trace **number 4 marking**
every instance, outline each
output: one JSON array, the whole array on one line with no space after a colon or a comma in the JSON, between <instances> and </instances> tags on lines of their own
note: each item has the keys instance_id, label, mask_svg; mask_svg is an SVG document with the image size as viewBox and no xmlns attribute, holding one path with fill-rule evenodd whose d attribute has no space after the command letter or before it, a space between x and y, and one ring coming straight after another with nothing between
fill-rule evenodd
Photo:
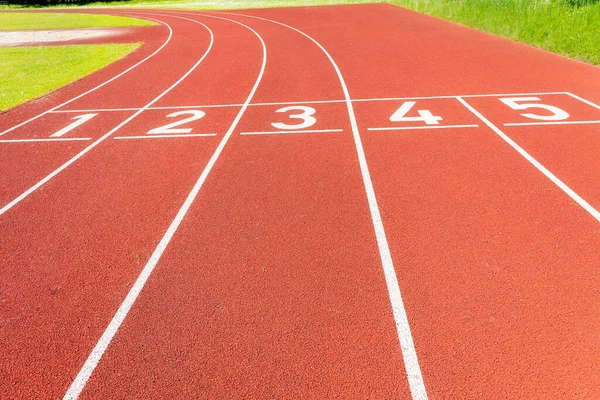
<instances>
[{"instance_id":1,"label":"number 4 marking","mask_svg":"<svg viewBox=\"0 0 600 400\"><path fill-rule=\"evenodd\" d=\"M418 110L419 117L406 117L406 115L412 108L416 103L415 101L409 101L403 103L394 114L390 117L390 121L395 122L411 122L422 121L429 125L438 125L442 118L443 117L435 116L428 110Z\"/></svg>"},{"instance_id":2,"label":"number 4 marking","mask_svg":"<svg viewBox=\"0 0 600 400\"><path fill-rule=\"evenodd\" d=\"M93 113L91 114L85 114L73 117L72 119L76 121L67 126L51 135L50 137L60 137L73 130L91 119L97 115L97 114Z\"/></svg>"}]
</instances>

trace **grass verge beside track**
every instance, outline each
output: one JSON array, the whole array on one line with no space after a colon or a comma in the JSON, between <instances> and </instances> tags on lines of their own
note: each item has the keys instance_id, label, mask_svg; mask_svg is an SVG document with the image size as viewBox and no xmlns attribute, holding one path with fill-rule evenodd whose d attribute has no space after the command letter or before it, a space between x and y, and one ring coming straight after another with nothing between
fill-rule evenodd
<instances>
[{"instance_id":1,"label":"grass verge beside track","mask_svg":"<svg viewBox=\"0 0 600 400\"><path fill-rule=\"evenodd\" d=\"M78 79L123 57L138 48L141 44L110 44L104 45L43 46L39 47L0 47L0 110L6 109L51 91Z\"/></svg>"},{"instance_id":2,"label":"grass verge beside track","mask_svg":"<svg viewBox=\"0 0 600 400\"><path fill-rule=\"evenodd\" d=\"M600 2L591 0L452 0L395 0L394 3L421 12L460 23L484 31L525 43L573 58L600 65Z\"/></svg>"},{"instance_id":3,"label":"grass verge beside track","mask_svg":"<svg viewBox=\"0 0 600 400\"><path fill-rule=\"evenodd\" d=\"M133 26L145 26L156 25L151 21L132 18L104 15L80 14L54 13L26 13L12 12L10 13L0 13L0 30L33 30L56 29L81 28L97 28L110 27Z\"/></svg>"}]
</instances>

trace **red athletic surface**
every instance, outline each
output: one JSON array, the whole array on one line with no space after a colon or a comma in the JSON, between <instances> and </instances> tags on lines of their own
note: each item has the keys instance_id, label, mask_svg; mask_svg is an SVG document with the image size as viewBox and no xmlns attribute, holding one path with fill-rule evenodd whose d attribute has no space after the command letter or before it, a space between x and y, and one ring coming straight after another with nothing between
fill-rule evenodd
<instances>
[{"instance_id":1,"label":"red athletic surface","mask_svg":"<svg viewBox=\"0 0 600 400\"><path fill-rule=\"evenodd\" d=\"M339 132L241 136L243 132L276 131L271 122L300 122L275 112L286 104L249 106L160 261L82 392L81 398L190 398L407 399L411 397L345 103L314 103L310 101L343 100L343 92L332 65L317 46L297 32L266 21L219 13L118 10L102 12L156 18L172 26L174 36L161 52L113 82L64 107L63 111L127 108L135 110L105 111L64 137L99 138L172 85L201 58L209 45L209 31L184 17L204 23L214 32L214 46L200 66L152 107L175 107L147 110L117 131L112 137L139 136L175 120L166 115L190 106L243 104L256 80L263 59L259 38L242 26L205 15L221 16L245 23L263 38L267 51L266 70L251 103L296 102L315 108L317 121L310 129L343 129ZM589 214L454 98L418 100L410 115L423 108L443 117L444 125L479 125L475 128L368 131L374 127L395 126L389 118L405 100L354 102L359 129L429 399L600 399L600 378L598 374L600 317L600 225ZM0 392L3 398L62 398L141 271L241 107L201 107L207 116L190 124L195 133L216 133L213 137L114 140L111 136L0 217ZM568 92L599 103L600 69L390 5L369 5L239 11L286 23L315 38L337 62L353 99L515 93L511 96L465 97L466 101L594 207L600 208L599 124L508 126L504 123L532 122L497 99L541 92ZM0 204L1 208L91 143L85 142L0 143ZM167 27L148 28L144 46L128 57L50 95L0 114L0 132L94 87L151 54L167 39ZM46 138L88 111L48 114L5 135L0 140ZM567 110L572 121L600 121L600 110L565 94L545 94L540 101Z\"/></svg>"}]
</instances>

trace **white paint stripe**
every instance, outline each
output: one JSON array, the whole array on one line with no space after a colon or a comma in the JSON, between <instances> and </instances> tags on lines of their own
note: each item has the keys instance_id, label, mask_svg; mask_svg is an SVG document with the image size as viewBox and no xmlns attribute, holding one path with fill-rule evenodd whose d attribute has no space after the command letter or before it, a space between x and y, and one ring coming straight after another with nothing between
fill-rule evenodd
<instances>
[{"instance_id":1,"label":"white paint stripe","mask_svg":"<svg viewBox=\"0 0 600 400\"><path fill-rule=\"evenodd\" d=\"M405 366L409 387L414 400L427 400L427 395L406 313L392 259L370 174L357 123L350 95L342 74L332 57L322 45L309 35L295 28L280 22L258 17L232 13L228 14L268 21L291 29L302 35L317 45L329 60L337 75L343 91L356 149L363 181L384 273L392 309Z\"/></svg>"},{"instance_id":2,"label":"white paint stripe","mask_svg":"<svg viewBox=\"0 0 600 400\"><path fill-rule=\"evenodd\" d=\"M144 107L129 117L107 133L95 141L72 158L63 164L23 193L0 209L0 215L3 214L39 188L90 151L95 147L113 134L144 111L147 108L159 100L185 79L204 59L212 48L213 40L213 35L209 28L199 22L208 31L211 39L210 44L206 51L193 67L191 68L171 86L150 102Z\"/></svg>"},{"instance_id":3,"label":"white paint stripe","mask_svg":"<svg viewBox=\"0 0 600 400\"><path fill-rule=\"evenodd\" d=\"M141 107L138 107L134 108L109 108L97 109L81 110L77 109L71 110L70 109L66 110L59 110L49 111L49 113L82 113L103 112L107 112L130 111L137 111L141 109ZM147 109L151 109L153 108L149 108Z\"/></svg>"},{"instance_id":4,"label":"white paint stripe","mask_svg":"<svg viewBox=\"0 0 600 400\"><path fill-rule=\"evenodd\" d=\"M566 92L566 94L574 98L591 106L595 108L600 110L600 105L594 103L579 96L573 94L569 92Z\"/></svg>"},{"instance_id":5,"label":"white paint stripe","mask_svg":"<svg viewBox=\"0 0 600 400\"><path fill-rule=\"evenodd\" d=\"M371 128L367 128L367 130L372 131L385 131L404 130L427 129L436 129L459 128L475 128L479 125L472 124L470 125L441 125L419 126L397 127L385 127Z\"/></svg>"},{"instance_id":6,"label":"white paint stripe","mask_svg":"<svg viewBox=\"0 0 600 400\"><path fill-rule=\"evenodd\" d=\"M594 218L600 223L600 213L586 201L551 172L510 138L463 99L459 97L456 98L476 116L515 150L530 163L542 173L565 193L583 208Z\"/></svg>"},{"instance_id":7,"label":"white paint stripe","mask_svg":"<svg viewBox=\"0 0 600 400\"><path fill-rule=\"evenodd\" d=\"M175 135L153 135L131 136L117 136L112 139L159 139L170 138L177 137L175 138L188 137L198 137L217 136L217 133L187 133L180 135L173 134Z\"/></svg>"},{"instance_id":8,"label":"white paint stripe","mask_svg":"<svg viewBox=\"0 0 600 400\"><path fill-rule=\"evenodd\" d=\"M343 129L323 129L321 130L301 130L279 131L268 131L246 132L241 132L240 135L265 135L286 134L291 134L314 133L318 133L339 132L343 132Z\"/></svg>"},{"instance_id":9,"label":"white paint stripe","mask_svg":"<svg viewBox=\"0 0 600 400\"><path fill-rule=\"evenodd\" d=\"M43 139L39 138L41 139L6 139L0 140L0 143L13 143L36 142L57 142L78 141L88 141L92 139L90 138L49 138Z\"/></svg>"},{"instance_id":10,"label":"white paint stripe","mask_svg":"<svg viewBox=\"0 0 600 400\"><path fill-rule=\"evenodd\" d=\"M263 59L260 71L256 81L248 97L210 159L199 178L186 198L182 206L171 223L132 287L97 343L62 400L74 400L78 398L106 350L131 309L164 252L188 211L228 141L246 110L259 85L265 70L267 53L265 43L258 33L251 28L237 21L224 18L212 17L229 21L244 26L255 34L261 42Z\"/></svg>"},{"instance_id":11,"label":"white paint stripe","mask_svg":"<svg viewBox=\"0 0 600 400\"><path fill-rule=\"evenodd\" d=\"M6 130L0 133L0 136L4 135L39 118L43 116L75 101L97 90L122 76L148 60L160 52L170 41L172 37L172 29L170 25L164 22L150 18L149 19L164 25L169 29L169 35L163 44L154 52L142 60L108 80L89 90L61 104L41 113Z\"/></svg>"},{"instance_id":12,"label":"white paint stripe","mask_svg":"<svg viewBox=\"0 0 600 400\"><path fill-rule=\"evenodd\" d=\"M455 99L457 95L449 95L445 96L405 97L381 98L374 98L352 99L351 102L395 101L398 100L415 100L438 99ZM347 101L342 99L340 100L318 100L296 101L268 102L253 103L248 106L259 106L309 104L319 104L344 103ZM157 107L151 107L147 110L195 109L208 108L233 107L241 107L243 104L212 104L208 105L167 106ZM542 93L530 93L508 94L485 94L463 95L458 97L468 98L475 97L491 97L514 96L545 95L568 94L568 92L544 92ZM100 112L123 111L135 111L140 108L104 108L106 109L72 110L64 110L50 111L56 113L77 113Z\"/></svg>"},{"instance_id":13,"label":"white paint stripe","mask_svg":"<svg viewBox=\"0 0 600 400\"><path fill-rule=\"evenodd\" d=\"M502 125L507 126L524 126L547 125L561 125L584 124L596 124L600 123L600 120L589 120L587 121L564 121L542 122L535 122L513 123L505 123Z\"/></svg>"},{"instance_id":14,"label":"white paint stripe","mask_svg":"<svg viewBox=\"0 0 600 400\"><path fill-rule=\"evenodd\" d=\"M458 96L454 95L429 96L413 97L397 97L377 98L355 99L351 100L354 102L383 101L410 100L416 100L439 99L453 99L458 97L465 98L492 97L524 96L545 95L552 95L567 94L567 92L536 92L534 93L522 93L500 94L478 94L462 95Z\"/></svg>"},{"instance_id":15,"label":"white paint stripe","mask_svg":"<svg viewBox=\"0 0 600 400\"><path fill-rule=\"evenodd\" d=\"M168 134L166 135L152 135L130 136L124 136L114 137L113 139L117 140L128 139L144 139L167 138L176 138L199 137L210 137L217 136L217 134Z\"/></svg>"}]
</instances>

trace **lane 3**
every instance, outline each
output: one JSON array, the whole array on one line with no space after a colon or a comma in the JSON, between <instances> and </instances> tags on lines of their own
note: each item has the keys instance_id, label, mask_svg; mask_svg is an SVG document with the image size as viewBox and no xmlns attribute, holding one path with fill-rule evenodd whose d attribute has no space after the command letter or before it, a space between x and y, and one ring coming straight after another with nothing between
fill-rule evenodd
<instances>
[{"instance_id":1,"label":"lane 3","mask_svg":"<svg viewBox=\"0 0 600 400\"><path fill-rule=\"evenodd\" d=\"M417 102L409 117L420 117L416 110L430 110L434 116L444 115L443 123L479 124L481 128L371 132L364 134L365 148L405 301L429 398L598 398L599 381L594 368L600 352L597 337L600 319L594 311L599 305L598 222L466 109L450 99L446 101ZM321 27L329 22L326 8L305 21L283 9L259 13L292 23L314 35L331 51L346 76L353 97L388 97L458 93L510 93L565 90L575 91L585 83L595 88L600 82L596 68L388 5L336 7L336 17L347 22L334 33ZM361 128L393 124L389 119L403 102L390 105L356 107ZM557 155L567 144L563 141L549 142L532 134L527 146L537 153L531 142L542 143ZM561 159L562 165L579 166L583 146L571 145L573 160ZM593 182L581 178L579 187L591 194ZM469 100L485 114L485 100ZM378 29L372 29L372 20L379 20ZM568 179L576 175L560 172ZM366 68L376 62L378 68ZM402 47L402 54L393 53ZM576 139L585 143L585 136Z\"/></svg>"},{"instance_id":2,"label":"lane 3","mask_svg":"<svg viewBox=\"0 0 600 400\"><path fill-rule=\"evenodd\" d=\"M343 129L335 132L289 133L293 130L279 129L283 134L241 135L245 132L264 132L278 130L271 124L295 124L303 121L287 117L307 110L278 111L279 107L249 108L160 261L82 392L81 398L128 397L264 398L269 397L302 398L410 398L387 293L346 111L343 105L315 106L313 130ZM312 43L290 30L267 22L242 19L264 36L269 55L266 71L254 101L276 98L338 98L342 95L338 79L324 56Z\"/></svg>"},{"instance_id":3,"label":"lane 3","mask_svg":"<svg viewBox=\"0 0 600 400\"><path fill-rule=\"evenodd\" d=\"M62 396L162 235L193 183L217 145L219 137L191 137L134 141L108 140L50 181L28 201L22 203L2 220L1 230L2 268L1 274L2 311L0 337L2 352L0 375L2 393L8 397L55 398ZM232 50L249 60L260 54L260 44L246 40L243 49L228 40L219 40L204 62L223 66L218 75L202 83L208 88L201 101L211 102L210 93L218 91L221 80L232 74L238 75L238 84L250 90L258 70L247 65L244 70L231 70L223 60ZM121 134L145 134L150 129L168 122L161 115L132 121ZM197 30L194 37L195 47L182 46L180 51L196 52L196 62L206 49L206 30ZM239 37L250 34L234 24L213 23L215 35L226 36L232 32ZM221 136L232 119L225 114L222 120L212 122ZM171 18L174 25L193 25L188 21ZM232 98L229 102L240 102L244 99ZM201 65L192 74L203 70ZM178 77L172 76L171 84Z\"/></svg>"}]
</instances>

